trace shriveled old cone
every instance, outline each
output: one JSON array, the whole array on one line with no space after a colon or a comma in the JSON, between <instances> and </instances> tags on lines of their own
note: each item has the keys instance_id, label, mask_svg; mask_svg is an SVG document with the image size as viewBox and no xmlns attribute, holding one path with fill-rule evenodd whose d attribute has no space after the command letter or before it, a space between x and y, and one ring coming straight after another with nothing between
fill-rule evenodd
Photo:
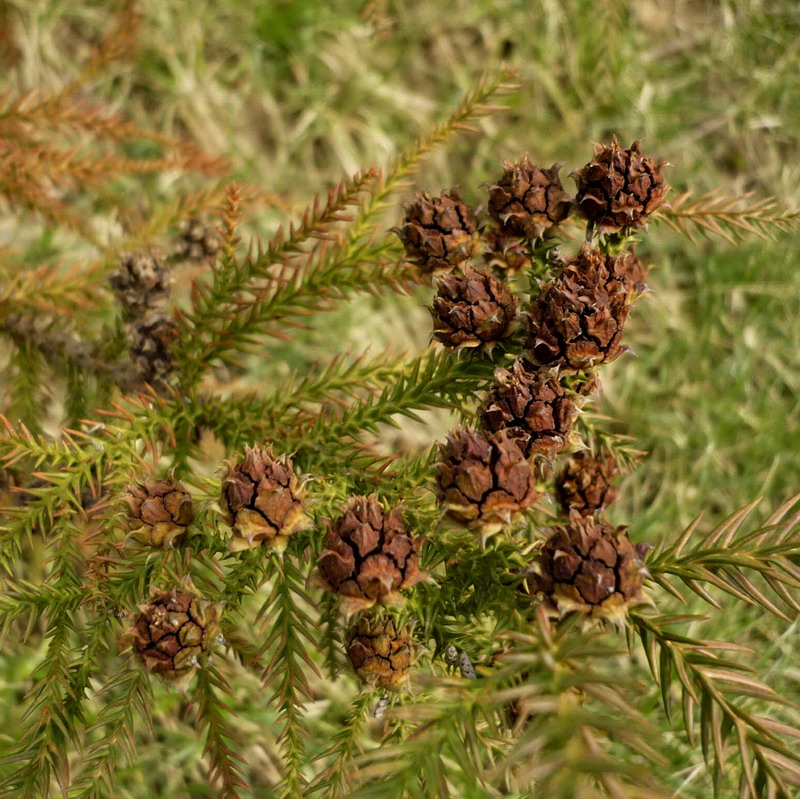
<instances>
[{"instance_id":1,"label":"shriveled old cone","mask_svg":"<svg viewBox=\"0 0 800 799\"><path fill-rule=\"evenodd\" d=\"M394 229L404 245L408 260L420 267L425 272L450 271L462 264L472 256L478 245L476 216L474 210L462 200L457 189L453 188L449 191L443 191L439 197L434 197L425 192L419 194L407 208L405 217L400 226Z\"/></svg>"},{"instance_id":2,"label":"shriveled old cone","mask_svg":"<svg viewBox=\"0 0 800 799\"><path fill-rule=\"evenodd\" d=\"M304 510L304 496L303 485L296 475L289 456L276 457L270 448L255 445L246 447L244 456L236 466L228 463L228 472L223 480L220 504L226 522L234 533L228 548L233 552L263 546L279 551L285 549L289 536L301 529L309 522Z\"/></svg>"},{"instance_id":3,"label":"shriveled old cone","mask_svg":"<svg viewBox=\"0 0 800 799\"><path fill-rule=\"evenodd\" d=\"M493 432L505 431L509 438L519 446L527 459L538 455L551 459L564 449L569 440L578 410L572 398L556 379L539 370L526 368L521 361L516 361L510 370L497 369L493 385L479 411L479 418L485 430Z\"/></svg>"},{"instance_id":4,"label":"shriveled old cone","mask_svg":"<svg viewBox=\"0 0 800 799\"><path fill-rule=\"evenodd\" d=\"M576 257L565 264L556 279L543 287L527 315L528 332L526 343L528 355L536 364L557 367L568 373L593 367L613 360L626 350L621 343L624 327L632 303L643 288L641 264L634 254L605 255L595 248L584 246Z\"/></svg>"},{"instance_id":5,"label":"shriveled old cone","mask_svg":"<svg viewBox=\"0 0 800 799\"><path fill-rule=\"evenodd\" d=\"M468 268L464 274L445 275L438 282L437 292L431 311L434 325L433 338L449 347L466 348L481 347L489 350L500 340L508 337L512 332L517 313L517 300L506 283L483 271Z\"/></svg>"},{"instance_id":6,"label":"shriveled old cone","mask_svg":"<svg viewBox=\"0 0 800 799\"><path fill-rule=\"evenodd\" d=\"M371 686L396 691L401 690L409 679L414 658L411 629L408 625L399 625L390 617L379 618L364 615L356 623L349 633L347 644L347 657L357 675L365 683Z\"/></svg>"},{"instance_id":7,"label":"shriveled old cone","mask_svg":"<svg viewBox=\"0 0 800 799\"><path fill-rule=\"evenodd\" d=\"M132 625L125 637L131 641L134 653L147 670L167 681L179 690L183 692L197 669L202 666L214 644L220 639L218 606L196 595L193 591L176 587L169 591L157 589L152 594L147 604L140 606L139 611L132 619Z\"/></svg>"},{"instance_id":8,"label":"shriveled old cone","mask_svg":"<svg viewBox=\"0 0 800 799\"><path fill-rule=\"evenodd\" d=\"M484 539L511 523L519 514L531 508L541 495L537 490L534 470L516 443L510 439L505 431L486 433L466 428L457 428L448 435L446 443L440 446L440 458L437 477L438 496L443 510L451 519L474 530Z\"/></svg>"},{"instance_id":9,"label":"shriveled old cone","mask_svg":"<svg viewBox=\"0 0 800 799\"><path fill-rule=\"evenodd\" d=\"M530 239L540 237L569 216L572 205L570 198L564 190L559 175L560 164L555 164L549 169L541 168L526 155L516 163L505 161L503 174L496 184L490 184L488 209L503 231L509 235Z\"/></svg>"},{"instance_id":10,"label":"shriveled old cone","mask_svg":"<svg viewBox=\"0 0 800 799\"><path fill-rule=\"evenodd\" d=\"M174 371L174 360L172 349L179 336L178 325L162 312L152 311L128 327L129 347L129 354L136 373L142 381L155 386L160 386L168 382Z\"/></svg>"},{"instance_id":11,"label":"shriveled old cone","mask_svg":"<svg viewBox=\"0 0 800 799\"><path fill-rule=\"evenodd\" d=\"M613 456L607 453L594 453L589 450L584 450L573 454L555 480L556 495L563 511L568 515L574 510L583 516L595 514L604 510L618 498L618 491L613 482L618 472L618 466Z\"/></svg>"},{"instance_id":12,"label":"shriveled old cone","mask_svg":"<svg viewBox=\"0 0 800 799\"><path fill-rule=\"evenodd\" d=\"M122 254L118 269L109 277L109 282L126 317L130 319L139 317L151 310L162 308L168 300L170 291L170 275L157 253L150 252Z\"/></svg>"},{"instance_id":13,"label":"shriveled old cone","mask_svg":"<svg viewBox=\"0 0 800 799\"><path fill-rule=\"evenodd\" d=\"M527 584L532 592L543 596L548 606L560 614L576 611L596 617L617 620L625 616L631 606L648 601L643 589L645 569L639 553L623 528L613 528L609 524L572 512L569 524L552 528L538 557L528 569Z\"/></svg>"},{"instance_id":14,"label":"shriveled old cone","mask_svg":"<svg viewBox=\"0 0 800 799\"><path fill-rule=\"evenodd\" d=\"M411 587L427 576L420 571L418 553L420 541L405 529L401 510L395 507L387 512L375 494L368 497L358 496L348 498L342 516L333 521L328 521L325 548L319 559L319 573L321 585L343 597L345 608L349 613L367 608L375 604L398 601L400 591Z\"/></svg>"},{"instance_id":15,"label":"shriveled old cone","mask_svg":"<svg viewBox=\"0 0 800 799\"><path fill-rule=\"evenodd\" d=\"M178 228L179 237L175 245L175 252L179 257L195 261L209 261L214 259L221 247L221 238L219 232L206 219L199 217L192 217L181 222Z\"/></svg>"},{"instance_id":16,"label":"shriveled old cone","mask_svg":"<svg viewBox=\"0 0 800 799\"><path fill-rule=\"evenodd\" d=\"M484 245L484 252L483 257L486 265L501 275L510 277L529 268L532 263L522 237L509 235L500 228L496 227L490 227L482 232L481 239Z\"/></svg>"},{"instance_id":17,"label":"shriveled old cone","mask_svg":"<svg viewBox=\"0 0 800 799\"><path fill-rule=\"evenodd\" d=\"M157 548L174 547L184 539L189 525L194 517L192 497L180 483L174 480L147 480L129 485L121 498L128 507L130 530L129 536L142 545Z\"/></svg>"},{"instance_id":18,"label":"shriveled old cone","mask_svg":"<svg viewBox=\"0 0 800 799\"><path fill-rule=\"evenodd\" d=\"M582 168L572 173L577 185L575 201L577 211L585 219L595 224L599 233L612 233L627 228L642 227L648 216L662 204L669 189L662 176L665 161L655 162L642 153L639 141L634 142L629 149L622 149L614 136L610 145L595 144L594 158Z\"/></svg>"}]
</instances>

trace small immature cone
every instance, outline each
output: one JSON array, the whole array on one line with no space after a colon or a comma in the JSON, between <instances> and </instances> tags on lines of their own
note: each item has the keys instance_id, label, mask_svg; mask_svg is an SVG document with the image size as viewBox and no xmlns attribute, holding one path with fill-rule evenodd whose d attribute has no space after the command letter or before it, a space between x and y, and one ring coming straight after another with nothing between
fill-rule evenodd
<instances>
[{"instance_id":1,"label":"small immature cone","mask_svg":"<svg viewBox=\"0 0 800 799\"><path fill-rule=\"evenodd\" d=\"M413 649L411 629L408 625L400 626L390 617L376 618L369 616L362 616L350 631L347 643L347 657L354 670L363 682L371 686L396 691L401 690L409 678L413 661Z\"/></svg>"},{"instance_id":2,"label":"small immature cone","mask_svg":"<svg viewBox=\"0 0 800 799\"><path fill-rule=\"evenodd\" d=\"M508 235L499 228L493 227L486 230L480 235L484 246L484 261L489 268L496 270L499 274L509 277L526 270L532 265L522 237Z\"/></svg>"},{"instance_id":3,"label":"small immature cone","mask_svg":"<svg viewBox=\"0 0 800 799\"><path fill-rule=\"evenodd\" d=\"M419 570L419 540L405 530L400 508L386 512L375 494L368 497L355 496L348 499L344 507L343 515L334 521L328 521L325 548L319 559L319 580L325 588L342 596L346 610L350 613L370 607L376 603L385 603L398 601L400 591L411 587L427 576Z\"/></svg>"},{"instance_id":4,"label":"small immature cone","mask_svg":"<svg viewBox=\"0 0 800 799\"><path fill-rule=\"evenodd\" d=\"M592 515L603 511L618 498L618 491L612 482L619 471L615 459L609 454L595 454L588 450L583 450L572 455L556 479L556 494L563 511L568 516L573 510L583 516Z\"/></svg>"},{"instance_id":5,"label":"small immature cone","mask_svg":"<svg viewBox=\"0 0 800 799\"><path fill-rule=\"evenodd\" d=\"M203 219L194 217L182 221L178 228L180 236L175 245L175 252L179 257L195 261L212 260L220 250L221 244L221 239L217 230Z\"/></svg>"},{"instance_id":6,"label":"small immature cone","mask_svg":"<svg viewBox=\"0 0 800 799\"><path fill-rule=\"evenodd\" d=\"M437 478L438 496L443 510L451 519L476 531L484 539L511 523L518 515L532 507L541 495L537 490L535 472L516 443L503 431L492 435L466 428L457 428L448 435L447 442L440 446L440 459Z\"/></svg>"},{"instance_id":7,"label":"small immature cone","mask_svg":"<svg viewBox=\"0 0 800 799\"><path fill-rule=\"evenodd\" d=\"M193 504L191 496L179 482L171 480L147 480L129 485L122 498L128 508L130 523L130 537L143 545L158 548L166 548L173 547L184 539L188 526L194 518Z\"/></svg>"},{"instance_id":8,"label":"small immature cone","mask_svg":"<svg viewBox=\"0 0 800 799\"><path fill-rule=\"evenodd\" d=\"M407 258L426 272L450 271L465 262L477 249L477 220L474 210L461 200L458 190L454 188L449 191L443 191L439 197L433 197L426 192L420 193L406 209L406 215L401 225L394 229L405 247Z\"/></svg>"},{"instance_id":9,"label":"small immature cone","mask_svg":"<svg viewBox=\"0 0 800 799\"><path fill-rule=\"evenodd\" d=\"M564 190L559 175L559 164L555 164L549 169L544 169L533 163L526 154L518 163L504 162L504 173L497 183L489 185L489 196L488 209L506 234L529 239L540 237L569 216L573 204Z\"/></svg>"},{"instance_id":10,"label":"small immature cone","mask_svg":"<svg viewBox=\"0 0 800 799\"><path fill-rule=\"evenodd\" d=\"M663 178L662 172L666 162L655 162L641 152L640 142L636 141L627 149L621 148L615 136L609 146L596 144L594 158L582 168L572 173L577 185L575 203L579 215L596 225L599 233L613 233L626 228L642 227L648 216L662 204L669 189Z\"/></svg>"},{"instance_id":11,"label":"small immature cone","mask_svg":"<svg viewBox=\"0 0 800 799\"><path fill-rule=\"evenodd\" d=\"M635 254L605 255L596 249L584 245L577 257L567 262L555 280L543 287L527 315L528 333L526 344L529 357L538 365L558 367L567 374L612 361L626 350L621 343L624 327L632 303L644 288L644 270Z\"/></svg>"},{"instance_id":12,"label":"small immature cone","mask_svg":"<svg viewBox=\"0 0 800 799\"><path fill-rule=\"evenodd\" d=\"M589 516L583 517L573 511L569 524L552 528L538 557L530 566L527 580L530 591L544 596L546 604L555 612L562 614L574 611L597 617L618 620L625 616L631 606L648 601L643 589L644 566L636 549L623 528L614 528Z\"/></svg>"},{"instance_id":13,"label":"small immature cone","mask_svg":"<svg viewBox=\"0 0 800 799\"><path fill-rule=\"evenodd\" d=\"M446 275L439 280L437 293L431 310L434 326L433 337L446 346L464 348L480 347L491 349L496 342L510 336L517 314L517 299L506 284L485 272L468 268L464 274Z\"/></svg>"},{"instance_id":14,"label":"small immature cone","mask_svg":"<svg viewBox=\"0 0 800 799\"><path fill-rule=\"evenodd\" d=\"M245 448L244 458L234 467L228 463L228 473L223 481L220 503L226 522L234 532L229 547L232 552L250 549L263 545L278 551L285 549L289 536L301 529L309 522L304 510L304 495L302 483L295 474L291 460L287 456L275 457L270 449L256 445Z\"/></svg>"},{"instance_id":15,"label":"small immature cone","mask_svg":"<svg viewBox=\"0 0 800 799\"><path fill-rule=\"evenodd\" d=\"M139 613L132 618L132 625L125 637L131 641L134 653L147 670L167 681L180 691L184 691L198 667L202 666L212 647L219 639L220 633L218 624L219 614L218 606L185 589L176 587L169 591L157 589L153 592L148 603L139 607Z\"/></svg>"},{"instance_id":16,"label":"small immature cone","mask_svg":"<svg viewBox=\"0 0 800 799\"><path fill-rule=\"evenodd\" d=\"M169 272L156 253L130 253L122 255L117 271L110 276L109 281L118 301L123 308L126 318L132 319L140 317L148 311L162 308L169 298L170 286Z\"/></svg>"},{"instance_id":17,"label":"small immature cone","mask_svg":"<svg viewBox=\"0 0 800 799\"><path fill-rule=\"evenodd\" d=\"M129 347L129 354L136 373L144 382L154 385L166 383L173 373L174 363L172 348L178 337L179 333L177 325L162 312L155 311L149 313L128 327Z\"/></svg>"},{"instance_id":18,"label":"small immature cone","mask_svg":"<svg viewBox=\"0 0 800 799\"><path fill-rule=\"evenodd\" d=\"M480 424L488 431L495 432L503 431L519 446L526 458L541 456L551 460L567 445L578 410L573 400L558 381L537 370L527 370L521 361L516 361L510 370L497 370L492 388L479 411Z\"/></svg>"}]
</instances>

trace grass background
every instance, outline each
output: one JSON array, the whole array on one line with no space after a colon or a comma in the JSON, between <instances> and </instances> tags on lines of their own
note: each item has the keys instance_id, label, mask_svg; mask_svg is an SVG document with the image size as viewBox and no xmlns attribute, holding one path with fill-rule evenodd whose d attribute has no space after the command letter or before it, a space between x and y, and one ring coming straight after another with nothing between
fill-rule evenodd
<instances>
[{"instance_id":1,"label":"grass background","mask_svg":"<svg viewBox=\"0 0 800 799\"><path fill-rule=\"evenodd\" d=\"M98 91L111 105L145 126L188 136L212 153L228 154L237 178L276 193L293 208L365 165L384 165L455 103L482 70L504 60L518 67L521 87L508 112L481 124L481 131L432 156L418 176L418 186L434 191L457 183L469 200L480 200L480 184L498 174L500 162L527 152L541 162L565 161L568 170L588 160L592 144L616 133L626 143L642 137L646 151L669 161L673 190L749 192L800 205L800 6L795 0L659 2L652 0L427 0L322 3L314 0L141 0L145 22L135 63L100 81ZM715 522L760 495L766 512L799 491L800 397L800 232L732 246L721 240L691 242L655 225L640 251L654 264L650 293L633 314L627 338L637 356L624 358L604 371L603 408L648 456L628 478L612 519L630 524L637 540L673 537L702 510ZM86 0L0 0L0 21L12 35L2 40L16 67L1 80L15 90L62 85L109 25L114 3ZM322 316L291 344L275 347L263 374L270 379L288 368L313 369L317 360L342 349L397 344L420 349L428 339L429 322L418 298L365 298ZM754 646L774 684L800 698L797 633L738 605L714 623L712 634ZM120 796L148 796L156 784L162 797L207 796L201 776L186 781L201 746L167 723L163 741L174 754L164 761L155 745L135 769L120 772ZM702 756L684 749L676 737L673 782L692 796L707 796L708 783L696 767ZM252 767L267 777L276 767L264 720L253 710L243 723L253 725ZM8 658L0 675L0 687L9 699L29 665ZM45 247L37 232L3 221L3 235L29 238L31 254ZM430 430L407 427L406 435L429 440L439 434L436 417ZM265 212L257 224L267 234L280 221L276 212ZM174 699L165 694L160 709L168 720ZM14 723L9 709L0 718Z\"/></svg>"}]
</instances>

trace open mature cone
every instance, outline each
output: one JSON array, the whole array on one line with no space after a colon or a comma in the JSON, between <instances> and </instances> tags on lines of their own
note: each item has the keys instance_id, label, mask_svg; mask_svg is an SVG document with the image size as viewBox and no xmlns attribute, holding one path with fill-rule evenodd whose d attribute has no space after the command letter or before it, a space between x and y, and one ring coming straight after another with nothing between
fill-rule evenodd
<instances>
[{"instance_id":1,"label":"open mature cone","mask_svg":"<svg viewBox=\"0 0 800 799\"><path fill-rule=\"evenodd\" d=\"M572 455L556 479L556 495L565 514L576 511L583 516L591 515L604 510L618 498L618 491L612 482L619 471L616 462L611 454L595 454L588 450L583 450Z\"/></svg>"},{"instance_id":2,"label":"open mature cone","mask_svg":"<svg viewBox=\"0 0 800 799\"><path fill-rule=\"evenodd\" d=\"M464 274L453 274L442 277L438 282L438 287L431 311L434 325L433 338L449 347L480 347L491 349L496 342L510 336L517 314L517 300L506 283L482 271L468 268Z\"/></svg>"},{"instance_id":3,"label":"open mature cone","mask_svg":"<svg viewBox=\"0 0 800 799\"><path fill-rule=\"evenodd\" d=\"M178 256L189 260L198 261L211 260L217 255L221 246L221 238L219 232L203 218L192 217L184 220L178 225L179 237L175 245L175 252Z\"/></svg>"},{"instance_id":4,"label":"open mature cone","mask_svg":"<svg viewBox=\"0 0 800 799\"><path fill-rule=\"evenodd\" d=\"M594 223L600 233L613 233L625 228L638 227L644 224L646 217L662 204L669 189L663 178L662 172L666 162L655 162L641 152L640 142L636 141L627 149L621 148L615 136L609 146L596 144L594 158L582 168L572 173L577 185L575 202L578 213L587 220Z\"/></svg>"},{"instance_id":5,"label":"open mature cone","mask_svg":"<svg viewBox=\"0 0 800 799\"><path fill-rule=\"evenodd\" d=\"M410 625L400 626L390 617L378 618L363 616L356 623L349 634L347 644L347 657L353 668L362 681L369 685L390 690L401 690L409 678L413 661L413 648Z\"/></svg>"},{"instance_id":6,"label":"open mature cone","mask_svg":"<svg viewBox=\"0 0 800 799\"><path fill-rule=\"evenodd\" d=\"M201 667L211 648L219 639L219 610L217 605L201 598L191 591L176 587L169 591L157 589L153 592L148 603L140 606L138 614L132 618L132 627L126 632L126 638L131 641L134 653L148 671L166 680L179 690L184 691L197 668Z\"/></svg>"},{"instance_id":7,"label":"open mature cone","mask_svg":"<svg viewBox=\"0 0 800 799\"><path fill-rule=\"evenodd\" d=\"M168 299L170 290L170 275L157 254L150 252L122 254L118 269L110 276L109 281L118 301L123 308L127 318L139 317L148 311L162 307Z\"/></svg>"},{"instance_id":8,"label":"open mature cone","mask_svg":"<svg viewBox=\"0 0 800 799\"><path fill-rule=\"evenodd\" d=\"M527 269L531 266L531 261L522 237L512 236L497 227L489 227L481 233L481 240L484 245L484 262L490 268L494 269L503 276L512 276Z\"/></svg>"},{"instance_id":9,"label":"open mature cone","mask_svg":"<svg viewBox=\"0 0 800 799\"><path fill-rule=\"evenodd\" d=\"M525 238L537 238L568 217L571 211L571 200L564 190L559 175L560 164L554 164L550 169L544 169L533 163L526 154L518 163L512 163L508 161L503 162L504 173L497 183L489 185L489 196L488 209L506 234Z\"/></svg>"},{"instance_id":10,"label":"open mature cone","mask_svg":"<svg viewBox=\"0 0 800 799\"><path fill-rule=\"evenodd\" d=\"M527 459L538 454L551 459L564 449L570 436L577 409L573 400L558 381L537 370L527 370L521 361L516 361L510 370L497 370L494 382L485 401L478 412L482 426L487 430L493 432L505 431L510 439L517 443Z\"/></svg>"},{"instance_id":11,"label":"open mature cone","mask_svg":"<svg viewBox=\"0 0 800 799\"><path fill-rule=\"evenodd\" d=\"M521 513L531 508L541 495L537 490L535 472L516 443L503 431L488 434L466 428L456 428L448 435L446 444L440 445L440 459L437 478L438 495L443 511L452 519L475 530L484 538L499 531L510 523Z\"/></svg>"},{"instance_id":12,"label":"open mature cone","mask_svg":"<svg viewBox=\"0 0 800 799\"><path fill-rule=\"evenodd\" d=\"M275 457L270 449L257 445L245 447L244 457L235 467L228 462L228 472L223 480L220 504L227 524L232 528L233 534L229 547L232 552L263 546L279 551L285 549L289 536L301 529L309 522L304 510L304 495L302 483L295 474L291 460L288 456Z\"/></svg>"},{"instance_id":13,"label":"open mature cone","mask_svg":"<svg viewBox=\"0 0 800 799\"><path fill-rule=\"evenodd\" d=\"M143 545L157 548L172 547L181 542L185 536L187 528L194 517L192 497L179 482L171 480L147 480L129 485L122 497L128 508L130 520L130 537Z\"/></svg>"},{"instance_id":14,"label":"open mature cone","mask_svg":"<svg viewBox=\"0 0 800 799\"><path fill-rule=\"evenodd\" d=\"M419 194L412 203L407 206L405 218L400 226L394 229L404 245L408 259L426 272L449 271L459 266L472 256L477 247L477 220L474 210L461 199L457 189L453 188L449 191L443 191L439 197L433 197L426 192Z\"/></svg>"},{"instance_id":15,"label":"open mature cone","mask_svg":"<svg viewBox=\"0 0 800 799\"><path fill-rule=\"evenodd\" d=\"M568 525L553 527L537 558L528 569L527 583L530 591L544 596L548 607L560 614L576 611L597 617L615 620L625 616L631 606L648 601L643 589L645 568L639 553L623 528L615 528L604 522L573 512Z\"/></svg>"},{"instance_id":16,"label":"open mature cone","mask_svg":"<svg viewBox=\"0 0 800 799\"><path fill-rule=\"evenodd\" d=\"M427 576L419 570L419 540L405 530L400 509L385 510L375 494L368 497L354 496L346 501L343 515L334 521L328 521L325 548L319 559L320 580L324 587L341 595L348 613L372 606L376 603L397 601L401 590L411 587Z\"/></svg>"},{"instance_id":17,"label":"open mature cone","mask_svg":"<svg viewBox=\"0 0 800 799\"><path fill-rule=\"evenodd\" d=\"M595 248L584 246L576 257L565 264L556 279L543 287L527 315L528 333L526 344L528 355L538 365L556 366L568 373L612 361L626 350L621 343L624 325L633 301L643 289L644 270L635 254L605 255Z\"/></svg>"}]
</instances>

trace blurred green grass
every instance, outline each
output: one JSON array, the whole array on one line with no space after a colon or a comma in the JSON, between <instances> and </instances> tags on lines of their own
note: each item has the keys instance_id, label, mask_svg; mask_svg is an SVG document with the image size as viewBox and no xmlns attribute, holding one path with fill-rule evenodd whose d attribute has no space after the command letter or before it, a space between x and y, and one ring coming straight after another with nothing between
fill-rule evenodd
<instances>
[{"instance_id":1,"label":"blurred green grass","mask_svg":"<svg viewBox=\"0 0 800 799\"><path fill-rule=\"evenodd\" d=\"M190 136L208 150L230 155L237 178L278 193L296 207L362 166L384 164L452 106L480 72L504 59L519 68L521 88L508 112L481 124L482 131L431 157L419 175L418 186L434 191L458 183L470 200L480 200L480 184L498 173L500 160L528 152L537 160L578 166L589 158L592 143L616 132L625 143L643 137L646 151L668 160L675 191L721 188L728 194L776 195L783 203L800 205L800 8L795 0L672 1L584 0L431 0L320 3L309 0L265 3L261 0L143 0L144 25L135 65L101 82L100 90L110 103L144 125ZM612 514L642 541L674 536L702 510L713 523L760 495L766 512L800 490L798 475L800 359L800 233L734 246L720 240L691 242L655 225L640 250L654 265L650 293L634 311L627 340L635 352L606 370L603 409L648 454L640 468L626 479L623 499ZM107 27L114 4L84 0L6 0L19 53L18 88L60 86ZM267 377L291 368L310 369L335 348L395 345L420 348L428 338L428 320L419 298L358 299L318 319L290 345L273 347ZM798 695L794 629L778 638L776 624L738 606L713 625L713 635L756 645L771 673ZM147 796L141 768L120 772L120 796ZM676 745L676 779L691 773L700 756ZM165 785L163 796L206 796L203 786ZM269 722L237 696L245 720L260 729ZM40 239L28 252L37 258L58 251L49 237ZM702 775L693 776L687 795L705 796L709 786ZM22 671L10 660L1 677L8 689ZM268 211L257 222L268 233L281 220ZM182 737L184 750L174 758L196 758L198 747ZM166 780L170 763L143 761ZM0 718L14 724L9 705ZM163 712L172 700L160 693Z\"/></svg>"}]
</instances>

